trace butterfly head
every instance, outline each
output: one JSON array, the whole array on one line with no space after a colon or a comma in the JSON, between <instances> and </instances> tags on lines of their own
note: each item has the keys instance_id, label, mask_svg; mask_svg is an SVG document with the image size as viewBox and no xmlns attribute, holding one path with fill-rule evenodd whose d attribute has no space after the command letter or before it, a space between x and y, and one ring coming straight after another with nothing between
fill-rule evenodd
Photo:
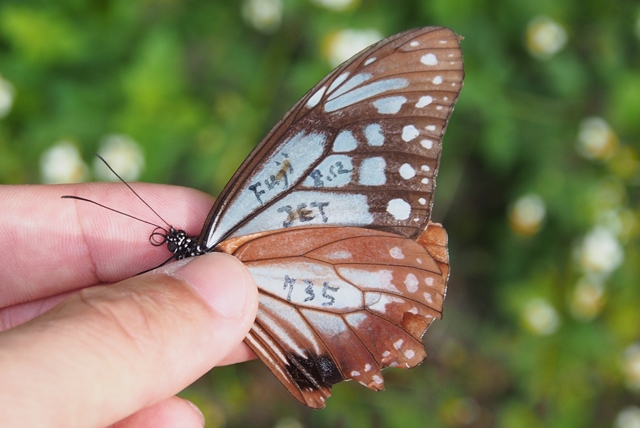
<instances>
[{"instance_id":1,"label":"butterfly head","mask_svg":"<svg viewBox=\"0 0 640 428\"><path fill-rule=\"evenodd\" d=\"M190 257L201 255L205 253L198 244L196 237L188 235L184 230L177 230L170 225L169 230L159 227L154 230L149 239L152 245L156 246L160 246L166 243L168 250L174 254L174 258L178 260Z\"/></svg>"}]
</instances>

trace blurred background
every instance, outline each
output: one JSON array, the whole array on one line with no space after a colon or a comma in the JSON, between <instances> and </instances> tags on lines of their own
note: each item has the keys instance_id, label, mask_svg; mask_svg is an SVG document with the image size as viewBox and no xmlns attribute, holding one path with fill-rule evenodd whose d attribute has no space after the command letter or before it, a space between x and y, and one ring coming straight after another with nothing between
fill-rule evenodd
<instances>
[{"instance_id":1,"label":"blurred background","mask_svg":"<svg viewBox=\"0 0 640 428\"><path fill-rule=\"evenodd\" d=\"M414 27L444 24L463 36L466 82L446 135L433 217L449 231L452 272L443 320L435 323L424 337L429 358L414 370L386 369L386 392L374 393L352 382L337 385L325 411L311 411L296 403L259 361L213 370L182 394L202 407L210 427L595 427L640 428L640 174L640 6L636 1L558 0L493 1L445 0L300 0L186 1L159 0L82 2L77 0L29 1L3 0L0 6L0 184L55 183L114 179L96 164L92 152L100 152L125 179L190 186L217 195L240 162L296 100L341 61L380 38Z\"/></svg>"}]
</instances>

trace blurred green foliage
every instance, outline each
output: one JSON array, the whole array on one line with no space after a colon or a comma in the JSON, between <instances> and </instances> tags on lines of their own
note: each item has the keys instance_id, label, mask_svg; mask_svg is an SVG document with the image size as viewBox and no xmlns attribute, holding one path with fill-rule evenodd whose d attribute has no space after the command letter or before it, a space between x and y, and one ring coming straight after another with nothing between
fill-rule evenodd
<instances>
[{"instance_id":1,"label":"blurred green foliage","mask_svg":"<svg viewBox=\"0 0 640 428\"><path fill-rule=\"evenodd\" d=\"M423 365L409 372L390 368L385 373L387 392L373 393L353 383L337 385L326 409L315 413L297 404L259 362L214 370L182 394L202 407L210 426L343 427L569 427L630 426L630 416L640 403L640 321L640 248L638 241L640 118L640 7L636 2L548 0L477 2L462 0L359 1L339 12L306 0L284 0L276 23L262 32L242 13L244 1L161 0L85 2L76 0L42 1L3 1L0 5L0 77L10 84L12 104L0 122L0 184L41 183L40 156L60 140L72 141L87 162L105 134L126 134L140 145L145 157L144 181L182 184L217 194L249 151L296 100L331 69L325 55L331 35L343 29L375 29L385 36L417 26L445 25L464 36L465 86L446 135L434 217L449 230L452 273L443 321L434 323L425 340L429 356ZM606 147L585 152L580 135L588 117L598 117L605 125L595 134ZM543 33L533 31L537 17L546 16L562 34ZM546 36L560 42L557 51L544 53Z\"/></svg>"}]
</instances>

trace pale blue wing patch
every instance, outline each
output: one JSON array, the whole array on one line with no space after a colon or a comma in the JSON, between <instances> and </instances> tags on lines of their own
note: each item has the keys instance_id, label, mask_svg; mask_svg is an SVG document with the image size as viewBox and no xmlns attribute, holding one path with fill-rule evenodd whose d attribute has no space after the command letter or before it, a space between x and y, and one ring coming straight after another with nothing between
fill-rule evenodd
<instances>
[{"instance_id":1,"label":"pale blue wing patch","mask_svg":"<svg viewBox=\"0 0 640 428\"><path fill-rule=\"evenodd\" d=\"M318 133L305 133L301 131L279 146L266 162L262 162L262 168L254 174L236 194L229 206L225 214L216 228L210 231L208 238L205 242L210 246L217 242L224 236L242 219L249 213L256 211L262 206L272 201L278 196L290 190L291 186L303 177L304 173L321 158L324 152L327 138L326 134Z\"/></svg>"},{"instance_id":2,"label":"pale blue wing patch","mask_svg":"<svg viewBox=\"0 0 640 428\"><path fill-rule=\"evenodd\" d=\"M253 277L260 286L261 291L285 301L300 307L329 310L335 313L342 313L362 309L364 300L362 291L352 284L340 278L337 274L333 266L319 263L311 263L306 258L294 259L270 260L266 262L252 262L247 265Z\"/></svg>"},{"instance_id":3,"label":"pale blue wing patch","mask_svg":"<svg viewBox=\"0 0 640 428\"><path fill-rule=\"evenodd\" d=\"M374 123L366 126L364 132L368 146L382 146L384 143L384 136L381 125L378 123Z\"/></svg>"},{"instance_id":4,"label":"pale blue wing patch","mask_svg":"<svg viewBox=\"0 0 640 428\"><path fill-rule=\"evenodd\" d=\"M386 173L386 160L382 157L373 157L364 159L360 165L358 183L364 186L378 186L386 184L387 180Z\"/></svg>"},{"instance_id":5,"label":"pale blue wing patch","mask_svg":"<svg viewBox=\"0 0 640 428\"><path fill-rule=\"evenodd\" d=\"M382 94L404 88L409 85L409 80L402 78L395 78L382 80L375 82L353 89L349 88L348 92L342 89L348 86L351 81L355 80L358 75L345 83L344 86L339 88L335 93L328 97L328 101L326 102L324 107L326 112L331 112L345 108L363 101L370 98L378 96ZM396 108L398 101L390 103ZM358 84L362 82L355 82ZM335 94L341 94L338 96Z\"/></svg>"},{"instance_id":6,"label":"pale blue wing patch","mask_svg":"<svg viewBox=\"0 0 640 428\"><path fill-rule=\"evenodd\" d=\"M333 151L337 153L344 152L349 152L357 149L358 143L352 132L348 130L342 130L337 136L334 141L333 147Z\"/></svg>"},{"instance_id":7,"label":"pale blue wing patch","mask_svg":"<svg viewBox=\"0 0 640 428\"><path fill-rule=\"evenodd\" d=\"M351 183L354 169L351 157L346 155L332 155L323 160L309 175L302 184L303 187L314 188L336 188L343 187Z\"/></svg>"},{"instance_id":8,"label":"pale blue wing patch","mask_svg":"<svg viewBox=\"0 0 640 428\"><path fill-rule=\"evenodd\" d=\"M363 194L323 192L319 191L293 191L252 218L232 235L239 236L265 231L299 226L322 225L338 225L367 226L373 222L373 216L370 211L367 196Z\"/></svg>"}]
</instances>

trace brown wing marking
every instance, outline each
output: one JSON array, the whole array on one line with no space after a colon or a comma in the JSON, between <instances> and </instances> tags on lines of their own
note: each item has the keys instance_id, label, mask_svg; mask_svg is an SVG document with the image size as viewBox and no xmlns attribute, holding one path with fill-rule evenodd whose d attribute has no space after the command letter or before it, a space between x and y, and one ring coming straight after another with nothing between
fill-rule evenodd
<instances>
[{"instance_id":1,"label":"brown wing marking","mask_svg":"<svg viewBox=\"0 0 640 428\"><path fill-rule=\"evenodd\" d=\"M229 240L225 247L254 271L268 269L271 265L279 272L288 267L300 269L300 260L308 260L308 266L292 275L298 278L316 278L309 275L320 266L333 266L333 276L324 278L328 284L346 283L360 291L360 300L355 302L340 302L339 290L331 298L343 304L323 306L319 303L287 300L285 290L278 296L279 290L260 282L260 278L256 277L261 292L259 313L254 326L245 341L292 394L300 401L313 408L323 408L334 383L352 379L374 390L383 390L382 369L388 366L406 368L417 366L427 356L420 340L433 319L440 318L448 273L445 230L439 225L431 223L418 242L383 232L359 228L313 227L274 231Z\"/></svg>"}]
</instances>

